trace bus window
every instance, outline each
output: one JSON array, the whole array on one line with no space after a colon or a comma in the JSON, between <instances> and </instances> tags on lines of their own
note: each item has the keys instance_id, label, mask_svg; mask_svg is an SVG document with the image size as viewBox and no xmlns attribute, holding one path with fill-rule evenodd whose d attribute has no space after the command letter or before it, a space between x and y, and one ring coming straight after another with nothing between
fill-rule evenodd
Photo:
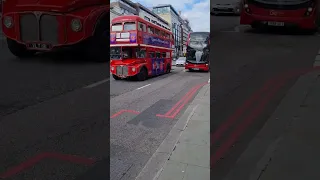
<instances>
[{"instance_id":1,"label":"bus window","mask_svg":"<svg viewBox=\"0 0 320 180\"><path fill-rule=\"evenodd\" d=\"M123 29L122 30L123 26L122 28L122 23L116 23L112 24L111 32L112 31L122 31Z\"/></svg>"},{"instance_id":2,"label":"bus window","mask_svg":"<svg viewBox=\"0 0 320 180\"><path fill-rule=\"evenodd\" d=\"M155 52L149 52L149 57L151 58L155 58Z\"/></svg>"},{"instance_id":3,"label":"bus window","mask_svg":"<svg viewBox=\"0 0 320 180\"><path fill-rule=\"evenodd\" d=\"M156 58L161 58L161 56L160 52L156 52Z\"/></svg>"},{"instance_id":4,"label":"bus window","mask_svg":"<svg viewBox=\"0 0 320 180\"><path fill-rule=\"evenodd\" d=\"M149 26L148 27L148 33L153 34L154 34L154 28Z\"/></svg>"},{"instance_id":5,"label":"bus window","mask_svg":"<svg viewBox=\"0 0 320 180\"><path fill-rule=\"evenodd\" d=\"M136 48L136 57L139 58L145 58L146 56L146 50L144 49Z\"/></svg>"},{"instance_id":6,"label":"bus window","mask_svg":"<svg viewBox=\"0 0 320 180\"><path fill-rule=\"evenodd\" d=\"M166 58L170 58L170 52L166 52Z\"/></svg>"},{"instance_id":7,"label":"bus window","mask_svg":"<svg viewBox=\"0 0 320 180\"><path fill-rule=\"evenodd\" d=\"M124 48L122 49L122 53L123 59L133 58L132 57L132 48Z\"/></svg>"},{"instance_id":8,"label":"bus window","mask_svg":"<svg viewBox=\"0 0 320 180\"><path fill-rule=\"evenodd\" d=\"M156 29L155 30L155 34L159 36L160 36L160 30Z\"/></svg>"},{"instance_id":9,"label":"bus window","mask_svg":"<svg viewBox=\"0 0 320 180\"><path fill-rule=\"evenodd\" d=\"M137 30L141 31L146 32L146 25L143 23L139 22L139 24L138 28L140 28Z\"/></svg>"},{"instance_id":10,"label":"bus window","mask_svg":"<svg viewBox=\"0 0 320 180\"><path fill-rule=\"evenodd\" d=\"M136 30L136 23L134 22L125 22L124 25L124 29L125 31Z\"/></svg>"},{"instance_id":11,"label":"bus window","mask_svg":"<svg viewBox=\"0 0 320 180\"><path fill-rule=\"evenodd\" d=\"M170 35L167 33L165 33L166 38L169 39L170 39Z\"/></svg>"},{"instance_id":12,"label":"bus window","mask_svg":"<svg viewBox=\"0 0 320 180\"><path fill-rule=\"evenodd\" d=\"M162 52L162 58L166 58L166 52Z\"/></svg>"},{"instance_id":13,"label":"bus window","mask_svg":"<svg viewBox=\"0 0 320 180\"><path fill-rule=\"evenodd\" d=\"M160 31L160 35L161 37L165 37L165 35L163 31Z\"/></svg>"}]
</instances>

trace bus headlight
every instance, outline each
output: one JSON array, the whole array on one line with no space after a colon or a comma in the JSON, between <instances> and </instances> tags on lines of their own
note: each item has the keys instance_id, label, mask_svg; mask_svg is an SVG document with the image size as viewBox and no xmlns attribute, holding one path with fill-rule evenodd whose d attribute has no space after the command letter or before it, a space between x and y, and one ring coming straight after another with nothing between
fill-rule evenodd
<instances>
[{"instance_id":1,"label":"bus headlight","mask_svg":"<svg viewBox=\"0 0 320 180\"><path fill-rule=\"evenodd\" d=\"M132 71L135 72L136 70L135 66L134 68L133 66Z\"/></svg>"},{"instance_id":2,"label":"bus headlight","mask_svg":"<svg viewBox=\"0 0 320 180\"><path fill-rule=\"evenodd\" d=\"M74 32L78 32L81 31L82 27L82 24L80 19L73 19L71 22L71 27Z\"/></svg>"},{"instance_id":3,"label":"bus headlight","mask_svg":"<svg viewBox=\"0 0 320 180\"><path fill-rule=\"evenodd\" d=\"M244 4L244 7L247 8L249 7L248 4Z\"/></svg>"},{"instance_id":4,"label":"bus headlight","mask_svg":"<svg viewBox=\"0 0 320 180\"><path fill-rule=\"evenodd\" d=\"M115 68L113 67L111 67L111 69L113 72Z\"/></svg>"},{"instance_id":5,"label":"bus headlight","mask_svg":"<svg viewBox=\"0 0 320 180\"><path fill-rule=\"evenodd\" d=\"M313 8L310 7L306 10L308 10L308 12L312 12Z\"/></svg>"},{"instance_id":6,"label":"bus headlight","mask_svg":"<svg viewBox=\"0 0 320 180\"><path fill-rule=\"evenodd\" d=\"M3 24L4 24L6 28L12 28L13 26L13 18L9 16L5 16L3 19Z\"/></svg>"}]
</instances>

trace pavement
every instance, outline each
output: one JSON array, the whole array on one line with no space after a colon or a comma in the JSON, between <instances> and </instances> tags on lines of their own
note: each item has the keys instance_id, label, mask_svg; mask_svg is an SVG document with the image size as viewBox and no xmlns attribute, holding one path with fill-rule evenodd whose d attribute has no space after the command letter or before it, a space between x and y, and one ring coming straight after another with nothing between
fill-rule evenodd
<instances>
[{"instance_id":1,"label":"pavement","mask_svg":"<svg viewBox=\"0 0 320 180\"><path fill-rule=\"evenodd\" d=\"M319 152L320 146L317 140L320 135L318 128L320 114L318 110L320 103L319 99L320 97L320 73L319 68L315 72L311 72L301 76L283 99L277 108L257 135L252 141L224 180L266 180L271 179L275 180L290 179L320 179L317 166L320 159Z\"/></svg>"},{"instance_id":2,"label":"pavement","mask_svg":"<svg viewBox=\"0 0 320 180\"><path fill-rule=\"evenodd\" d=\"M210 84L207 84L200 90L198 94L182 116L180 118L157 150L149 160L148 162L136 179L137 180L148 180L152 179L157 180L193 180L195 179L210 180L210 97Z\"/></svg>"}]
</instances>

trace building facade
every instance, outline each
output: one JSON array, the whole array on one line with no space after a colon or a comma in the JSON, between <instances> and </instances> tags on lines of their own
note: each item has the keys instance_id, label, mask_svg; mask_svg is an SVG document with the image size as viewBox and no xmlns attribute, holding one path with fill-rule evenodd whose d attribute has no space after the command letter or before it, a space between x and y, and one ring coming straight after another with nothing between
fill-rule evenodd
<instances>
[{"instance_id":1,"label":"building facade","mask_svg":"<svg viewBox=\"0 0 320 180\"><path fill-rule=\"evenodd\" d=\"M183 56L186 50L186 42L188 34L189 33L191 29L187 20L187 22L183 19L181 17L181 11L178 12L169 4L165 5L154 6L152 11L168 22L171 28L171 30L174 36L175 42L175 48L174 55L177 56ZM187 36L184 35L186 34Z\"/></svg>"},{"instance_id":2,"label":"building facade","mask_svg":"<svg viewBox=\"0 0 320 180\"><path fill-rule=\"evenodd\" d=\"M118 0L116 1L111 3L110 6L110 25L112 20L113 19L119 16L126 15L138 15L137 9L136 8L136 4L132 2L129 0Z\"/></svg>"},{"instance_id":3,"label":"building facade","mask_svg":"<svg viewBox=\"0 0 320 180\"><path fill-rule=\"evenodd\" d=\"M139 3L133 3L132 1L128 0L116 0L110 4L110 21L116 17L123 15L137 15L146 20L156 25L166 29L170 31L171 29L169 23L159 16L144 6Z\"/></svg>"},{"instance_id":4,"label":"building facade","mask_svg":"<svg viewBox=\"0 0 320 180\"><path fill-rule=\"evenodd\" d=\"M182 25L182 35L183 51L184 55L186 54L186 50L187 46L186 45L189 33L193 32L192 31L192 29L191 29L189 21L186 19L184 19Z\"/></svg>"}]
</instances>

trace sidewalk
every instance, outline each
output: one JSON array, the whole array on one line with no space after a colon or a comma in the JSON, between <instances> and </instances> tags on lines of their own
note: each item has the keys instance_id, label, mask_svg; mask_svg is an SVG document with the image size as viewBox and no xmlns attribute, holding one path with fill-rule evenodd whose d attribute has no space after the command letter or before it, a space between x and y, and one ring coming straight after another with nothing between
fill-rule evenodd
<instances>
[{"instance_id":1,"label":"sidewalk","mask_svg":"<svg viewBox=\"0 0 320 180\"><path fill-rule=\"evenodd\" d=\"M208 84L203 87L173 128L156 152L150 159L147 164L136 179L137 180L210 180L210 84Z\"/></svg>"},{"instance_id":2,"label":"sidewalk","mask_svg":"<svg viewBox=\"0 0 320 180\"><path fill-rule=\"evenodd\" d=\"M241 156L236 164L224 180L303 180L301 179L315 180L320 179L319 167L320 157L320 108L320 71L310 73L301 77L292 88L280 104L277 109L267 122L263 128L253 140L246 150Z\"/></svg>"}]
</instances>

